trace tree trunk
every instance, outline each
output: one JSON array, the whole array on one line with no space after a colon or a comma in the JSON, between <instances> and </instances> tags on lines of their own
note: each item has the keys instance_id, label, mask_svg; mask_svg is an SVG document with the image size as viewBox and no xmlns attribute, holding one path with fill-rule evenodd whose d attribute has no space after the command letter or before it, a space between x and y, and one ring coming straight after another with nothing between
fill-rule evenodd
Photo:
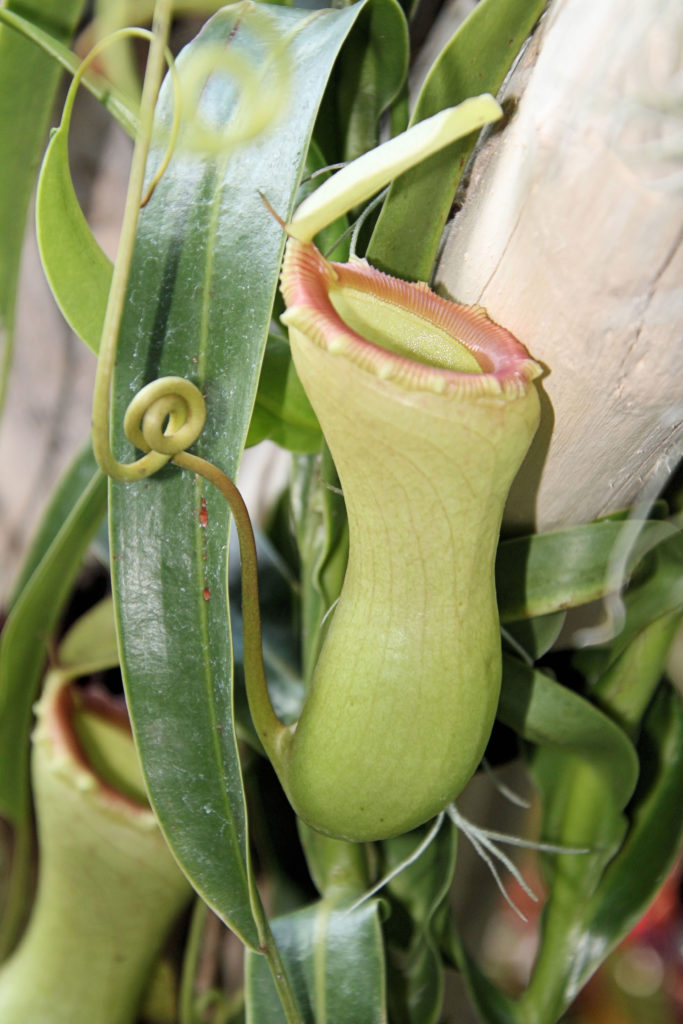
<instances>
[{"instance_id":1,"label":"tree trunk","mask_svg":"<svg viewBox=\"0 0 683 1024\"><path fill-rule=\"evenodd\" d=\"M508 528L544 530L588 520L642 500L644 507L672 471L681 442L681 338L683 331L683 172L680 157L680 118L683 107L683 6L679 0L642 0L625 6L621 0L555 0L504 90L508 120L503 130L493 131L475 159L464 205L453 221L437 272L436 283L452 298L485 306L492 317L514 332L548 371L542 382L543 412L541 427L511 495L506 514Z\"/></svg>"}]
</instances>

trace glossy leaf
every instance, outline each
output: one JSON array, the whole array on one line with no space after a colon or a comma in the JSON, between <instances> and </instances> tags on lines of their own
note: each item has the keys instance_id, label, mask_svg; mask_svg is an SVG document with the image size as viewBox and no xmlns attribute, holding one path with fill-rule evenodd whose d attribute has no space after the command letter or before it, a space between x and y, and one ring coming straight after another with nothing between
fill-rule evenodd
<instances>
[{"instance_id":1,"label":"glossy leaf","mask_svg":"<svg viewBox=\"0 0 683 1024\"><path fill-rule=\"evenodd\" d=\"M303 675L305 682L310 680L322 641L329 610L338 598L343 582L349 550L349 535L344 502L335 468L328 450L325 446L320 457L302 457L294 460L290 498L291 512L301 560Z\"/></svg>"},{"instance_id":2,"label":"glossy leaf","mask_svg":"<svg viewBox=\"0 0 683 1024\"><path fill-rule=\"evenodd\" d=\"M68 472L69 486L61 489L60 500L49 507L41 529L42 542L52 536L19 595L4 626L0 642L0 814L17 823L28 811L28 746L32 707L49 649L48 644L70 593L91 539L99 526L106 509L106 480L96 466L89 448ZM65 498L68 494L73 503L67 514ZM81 481L82 489L70 485Z\"/></svg>"},{"instance_id":3,"label":"glossy leaf","mask_svg":"<svg viewBox=\"0 0 683 1024\"><path fill-rule=\"evenodd\" d=\"M94 352L98 351L113 270L112 264L95 239L80 207L74 190L69 167L68 140L70 116L53 133L42 164L36 199L36 218L37 236L42 265L53 295L70 327Z\"/></svg>"},{"instance_id":4,"label":"glossy leaf","mask_svg":"<svg viewBox=\"0 0 683 1024\"><path fill-rule=\"evenodd\" d=\"M0 20L0 124L2 128L2 174L0 178L0 237L2 241L2 257L0 267L0 411L3 404L12 355L15 298L27 212L45 136L62 71L48 55ZM60 43L69 40L85 5L84 0L8 0L3 6L10 16L18 9L28 18L42 26L48 26Z\"/></svg>"},{"instance_id":5,"label":"glossy leaf","mask_svg":"<svg viewBox=\"0 0 683 1024\"><path fill-rule=\"evenodd\" d=\"M114 392L117 457L130 462L134 451L122 438L121 419L128 402L144 383L168 373L194 380L206 396L208 419L196 451L234 476L250 420L277 282L284 236L261 201L259 188L283 217L291 212L316 111L336 53L361 8L314 12L245 3L223 9L177 59L181 82L187 66L202 72L200 108L187 130L208 119L215 144L210 153L185 144L182 132L172 161L140 218L120 339ZM251 946L258 942L250 904L244 798L233 724L231 687L232 665L225 569L229 515L221 497L189 474L170 466L146 482L112 485L111 544L127 700L152 802L172 851L204 899ZM207 67L201 56L227 49L259 72L261 109L276 107L286 86L289 100L276 121L241 147L221 148L216 131L228 132L244 115L237 92L221 66ZM287 48L284 82L281 61L272 71L273 41ZM169 119L170 95L166 90L159 109L160 122Z\"/></svg>"},{"instance_id":6,"label":"glossy leaf","mask_svg":"<svg viewBox=\"0 0 683 1024\"><path fill-rule=\"evenodd\" d=\"M393 908L385 927L388 947L389 999L392 1020L399 1024L436 1024L441 1018L444 987L443 966L438 947L439 915L448 896L455 871L457 846L457 830L449 824L444 824L430 844L417 860L403 869L389 884L385 891ZM416 835L421 841L429 827L381 843L383 873L388 872L410 855L416 844Z\"/></svg>"},{"instance_id":7,"label":"glossy leaf","mask_svg":"<svg viewBox=\"0 0 683 1024\"><path fill-rule=\"evenodd\" d=\"M592 767L609 787L616 804L623 808L633 791L638 773L638 763L634 748L625 733L605 714L587 700L538 671L509 656L503 656L503 683L497 717L526 740L562 753L579 757Z\"/></svg>"},{"instance_id":8,"label":"glossy leaf","mask_svg":"<svg viewBox=\"0 0 683 1024\"><path fill-rule=\"evenodd\" d=\"M312 906L272 921L271 926L293 986L303 1021L319 1024L384 1024L386 1020L383 948L377 901L369 902L352 911L337 909L331 901L322 900ZM249 951L247 955L245 1000L247 1024L285 1024L285 1019L263 958Z\"/></svg>"},{"instance_id":9,"label":"glossy leaf","mask_svg":"<svg viewBox=\"0 0 683 1024\"><path fill-rule=\"evenodd\" d=\"M400 277L429 281L441 237L456 191L477 137L474 133L445 149L395 181L384 204L367 252L369 261L381 269ZM497 93L520 48L546 5L546 0L481 0L441 53L431 70L418 97L410 123L423 120L448 106L456 105L467 98L484 92Z\"/></svg>"},{"instance_id":10,"label":"glossy leaf","mask_svg":"<svg viewBox=\"0 0 683 1024\"><path fill-rule=\"evenodd\" d=\"M382 114L398 95L408 72L409 44L407 21L396 0L371 0L359 18L339 59L326 94L316 131L316 138L330 161L350 161L378 144L379 138L379 121Z\"/></svg>"},{"instance_id":11,"label":"glossy leaf","mask_svg":"<svg viewBox=\"0 0 683 1024\"><path fill-rule=\"evenodd\" d=\"M13 586L10 607L15 604L33 574L40 565L65 522L96 474L97 467L89 441L81 452L77 455L66 469L54 489L21 566Z\"/></svg>"},{"instance_id":12,"label":"glossy leaf","mask_svg":"<svg viewBox=\"0 0 683 1024\"><path fill-rule=\"evenodd\" d=\"M672 524L666 522L601 520L593 523L562 530L503 541L499 546L496 564L496 584L501 620L507 622L546 614L589 602L611 592L624 582L621 569L628 575L643 556L655 547L678 533Z\"/></svg>"},{"instance_id":13,"label":"glossy leaf","mask_svg":"<svg viewBox=\"0 0 683 1024\"><path fill-rule=\"evenodd\" d=\"M503 639L511 645L515 653L519 653L519 647L533 660L537 660L551 648L561 631L567 615L563 610L527 619L521 619L511 623L507 623L502 629Z\"/></svg>"},{"instance_id":14,"label":"glossy leaf","mask_svg":"<svg viewBox=\"0 0 683 1024\"><path fill-rule=\"evenodd\" d=\"M654 890L678 849L683 817L681 811L680 734L683 716L678 695L671 701L661 698L648 718L638 748L640 775L634 796L615 791L607 770L592 762L567 757L555 751L538 751L531 761L543 798L545 829L555 842L585 845L589 852L581 856L557 856L549 872L550 890L544 913L543 937L535 969L520 1005L540 1018L557 1019L633 918L635 911ZM643 646L640 635L628 649L641 671L631 674L627 655L619 660L595 689L609 711L635 733L659 674L664 668L673 631L671 622L663 629L654 623ZM641 852L642 887L635 885L633 874L635 862L628 852L634 842ZM615 878L622 889L616 901L610 888L603 902L605 880ZM664 829L651 818L651 808L669 812ZM592 922L595 914L602 915L597 934L592 934ZM628 882L621 868L624 855L631 878ZM645 831L638 830L637 820L645 821Z\"/></svg>"},{"instance_id":15,"label":"glossy leaf","mask_svg":"<svg viewBox=\"0 0 683 1024\"><path fill-rule=\"evenodd\" d=\"M107 597L91 608L77 620L60 643L57 653L57 664L61 668L69 671L73 677L84 676L116 667L119 663L112 597Z\"/></svg>"},{"instance_id":16,"label":"glossy leaf","mask_svg":"<svg viewBox=\"0 0 683 1024\"><path fill-rule=\"evenodd\" d=\"M552 877L549 901L545 909L543 938L530 984L520 1002L521 1019L557 1019L607 954L635 923L662 883L679 850L682 830L683 774L681 770L681 741L683 737L683 713L679 696L664 689L648 715L639 749L643 773L629 810L629 830L623 845L613 807L595 785L595 780L578 774L576 769L563 764L553 779L545 759L534 767L550 814L567 819L562 838L578 837L592 841L593 849L589 856L571 859L563 855Z\"/></svg>"},{"instance_id":17,"label":"glossy leaf","mask_svg":"<svg viewBox=\"0 0 683 1024\"><path fill-rule=\"evenodd\" d=\"M640 568L639 579L635 579L624 598L625 614L624 625L610 647L610 662L620 657L638 635L652 622L664 616L683 612L683 530L678 529L674 534L654 549L649 557Z\"/></svg>"},{"instance_id":18,"label":"glossy leaf","mask_svg":"<svg viewBox=\"0 0 683 1024\"><path fill-rule=\"evenodd\" d=\"M8 7L0 8L0 21L23 36L65 71L73 76L78 69L81 62L78 56L54 34L41 28L39 24L20 15ZM137 129L137 109L115 88L110 81L90 69L82 79L83 85L112 115L128 135L133 137ZM25 12L28 5L22 4L22 8ZM54 24L49 27L54 30Z\"/></svg>"},{"instance_id":19,"label":"glossy leaf","mask_svg":"<svg viewBox=\"0 0 683 1024\"><path fill-rule=\"evenodd\" d=\"M645 720L639 747L643 769L635 797L629 833L620 853L607 870L586 914L590 939L583 949L580 983L587 981L594 968L636 924L663 883L680 850L683 831L683 705L676 691L663 684Z\"/></svg>"},{"instance_id":20,"label":"glossy leaf","mask_svg":"<svg viewBox=\"0 0 683 1024\"><path fill-rule=\"evenodd\" d=\"M576 651L572 658L573 667L580 671L590 685L595 685L612 665L616 664L650 625L665 617L683 612L683 532L668 524L659 524L671 528L673 532L651 550L637 567L632 580L623 597L616 595L608 601L604 621L594 629L584 632L583 640L589 645Z\"/></svg>"},{"instance_id":21,"label":"glossy leaf","mask_svg":"<svg viewBox=\"0 0 683 1024\"><path fill-rule=\"evenodd\" d=\"M321 449L322 436L318 422L297 375L291 356L289 345L284 339L271 335L266 346L253 413L246 442L247 446L254 445L265 439L271 440L283 447L295 452L314 452Z\"/></svg>"}]
</instances>

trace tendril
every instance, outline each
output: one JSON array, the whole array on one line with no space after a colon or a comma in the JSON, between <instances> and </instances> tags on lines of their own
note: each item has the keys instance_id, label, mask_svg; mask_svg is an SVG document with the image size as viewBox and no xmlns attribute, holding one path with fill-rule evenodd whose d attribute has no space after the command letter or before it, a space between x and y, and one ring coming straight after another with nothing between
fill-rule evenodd
<instances>
[{"instance_id":1,"label":"tendril","mask_svg":"<svg viewBox=\"0 0 683 1024\"><path fill-rule=\"evenodd\" d=\"M137 478L149 475L195 443L202 431L206 420L206 406L201 392L192 382L177 376L167 376L156 380L142 388L129 404L124 419L124 431L129 441L147 455L124 468L136 471Z\"/></svg>"},{"instance_id":2,"label":"tendril","mask_svg":"<svg viewBox=\"0 0 683 1024\"><path fill-rule=\"evenodd\" d=\"M161 451L151 451L142 433L136 435L143 443L142 448L149 452L131 465L120 463L112 453L109 436L110 392L118 333L123 309L140 207L147 202L170 161L179 129L180 107L179 84L172 57L167 46L172 10L169 0L158 0L152 32L141 29L123 29L102 40L92 49L74 77L65 105L64 117L70 117L77 87L86 68L102 48L116 39L133 35L151 40L140 107L139 128L135 144L117 259L115 264L101 339L93 397L92 432L94 454L102 470L116 480L141 479L159 470L180 448L168 454L164 447L170 436L188 436L189 430L180 430L186 420L195 425L205 414L203 399L195 385L183 386L177 391L181 398L172 398L178 388L177 379L156 382L151 401L153 411L149 428L150 432L161 407L157 403L165 393L167 432ZM165 63L170 67L174 90L174 116L165 156L143 195L145 171L152 133L155 107ZM147 398L136 404L136 399L131 403L137 410L151 400ZM181 410L183 401L189 403L185 414Z\"/></svg>"}]
</instances>

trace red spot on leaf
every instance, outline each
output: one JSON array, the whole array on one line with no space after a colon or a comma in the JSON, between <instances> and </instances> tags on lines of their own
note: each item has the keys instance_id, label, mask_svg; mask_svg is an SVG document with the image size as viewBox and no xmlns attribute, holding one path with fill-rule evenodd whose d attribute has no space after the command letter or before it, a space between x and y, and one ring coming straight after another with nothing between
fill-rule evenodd
<instances>
[{"instance_id":1,"label":"red spot on leaf","mask_svg":"<svg viewBox=\"0 0 683 1024\"><path fill-rule=\"evenodd\" d=\"M206 586L203 591L203 597L205 601L211 600L210 599L210 589Z\"/></svg>"},{"instance_id":2,"label":"red spot on leaf","mask_svg":"<svg viewBox=\"0 0 683 1024\"><path fill-rule=\"evenodd\" d=\"M208 513L206 499L202 496L201 503L199 513L199 520L201 528L206 528L208 524Z\"/></svg>"}]
</instances>

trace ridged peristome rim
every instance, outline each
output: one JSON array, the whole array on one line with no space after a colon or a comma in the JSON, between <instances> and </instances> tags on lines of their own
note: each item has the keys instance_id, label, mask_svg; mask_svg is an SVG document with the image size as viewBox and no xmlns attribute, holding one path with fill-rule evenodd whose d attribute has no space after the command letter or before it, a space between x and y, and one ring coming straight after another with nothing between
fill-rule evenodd
<instances>
[{"instance_id":1,"label":"ridged peristome rim","mask_svg":"<svg viewBox=\"0 0 683 1024\"><path fill-rule=\"evenodd\" d=\"M51 741L55 753L60 752L73 766L74 771L91 777L93 788L102 802L142 821L148 819L153 822L154 818L149 805L119 791L97 773L87 757L75 730L73 718L79 708L101 717L130 736L132 753L132 736L127 712L124 704L96 685L78 689L72 682L64 681L44 696L37 709L44 728Z\"/></svg>"},{"instance_id":2,"label":"ridged peristome rim","mask_svg":"<svg viewBox=\"0 0 683 1024\"><path fill-rule=\"evenodd\" d=\"M411 390L424 390L467 397L483 396L513 398L523 395L530 381L541 374L541 367L530 357L522 344L507 330L490 319L483 307L462 305L443 298L422 283L410 283L375 270L364 260L354 260L347 264L329 263L312 244L289 239L281 279L282 292L287 308L282 318L286 324L294 326L320 347L334 354L344 355L367 372ZM482 368L482 373L460 372L423 364L383 348L350 329L335 310L329 296L331 285L359 290L422 318L449 334L470 351Z\"/></svg>"}]
</instances>

